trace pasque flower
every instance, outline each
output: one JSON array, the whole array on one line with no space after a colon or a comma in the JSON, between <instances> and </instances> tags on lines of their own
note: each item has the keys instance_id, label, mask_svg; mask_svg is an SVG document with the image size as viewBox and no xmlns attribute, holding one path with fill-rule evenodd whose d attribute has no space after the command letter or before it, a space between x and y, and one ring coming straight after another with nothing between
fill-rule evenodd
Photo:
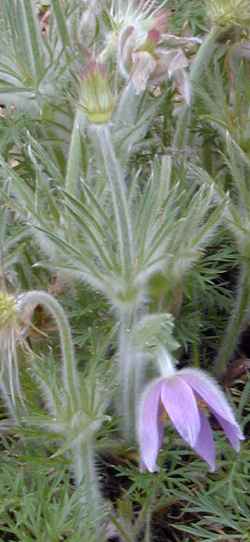
<instances>
[{"instance_id":1,"label":"pasque flower","mask_svg":"<svg viewBox=\"0 0 250 542\"><path fill-rule=\"evenodd\" d=\"M206 404L224 431L232 447L239 452L240 442L244 437L226 397L213 379L201 370L189 368L177 371L172 367L168 376L154 380L147 388L140 403L138 427L138 437L140 448L142 467L153 473L157 469L156 462L158 453L162 443L165 412L183 439L208 463L210 470L214 471L216 467L215 456L216 452L211 429L208 419L203 408Z\"/></svg>"},{"instance_id":2,"label":"pasque flower","mask_svg":"<svg viewBox=\"0 0 250 542\"><path fill-rule=\"evenodd\" d=\"M116 57L119 72L125 79L132 82L136 95L144 92L148 87L157 85L167 80L172 80L175 88L186 103L190 105L191 97L191 91L188 72L189 61L181 46L188 47L201 41L197 38L179 38L167 32L168 23L170 12L164 8L168 0L162 0L158 3L154 0L138 0L120 1L114 0L111 4L109 16L111 29L106 38L106 45L100 56L101 61L107 60L110 56Z\"/></svg>"},{"instance_id":3,"label":"pasque flower","mask_svg":"<svg viewBox=\"0 0 250 542\"><path fill-rule=\"evenodd\" d=\"M162 9L158 16L150 19L151 24L148 28L148 32L143 32L133 21L120 32L118 51L118 63L119 69L123 77L132 81L136 94L144 92L147 86L154 86L168 79L173 80L175 86L182 99L189 105L191 98L191 91L187 69L189 65L189 61L181 47L182 46L189 46L200 41L196 38L178 38L171 34L166 33L167 27L168 13Z\"/></svg>"},{"instance_id":4,"label":"pasque flower","mask_svg":"<svg viewBox=\"0 0 250 542\"><path fill-rule=\"evenodd\" d=\"M179 93L186 103L189 104L191 99L191 90L186 69L189 64L187 57L181 48L166 48L161 43L161 34L156 28L149 32L145 41L140 47L136 47L135 42L135 32L132 27L127 29L127 37L124 33L125 40L123 49L120 53L124 63L123 68L123 73L126 73L127 66L127 78L131 78L137 95L144 91L148 85L156 85L168 79L172 79Z\"/></svg>"}]
</instances>

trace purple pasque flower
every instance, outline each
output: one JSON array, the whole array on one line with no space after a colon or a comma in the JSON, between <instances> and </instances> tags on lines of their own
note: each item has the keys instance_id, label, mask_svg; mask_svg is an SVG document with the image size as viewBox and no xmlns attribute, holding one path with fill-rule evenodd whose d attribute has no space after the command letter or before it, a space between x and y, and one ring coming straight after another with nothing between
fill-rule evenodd
<instances>
[{"instance_id":1,"label":"purple pasque flower","mask_svg":"<svg viewBox=\"0 0 250 542\"><path fill-rule=\"evenodd\" d=\"M131 26L124 31L120 40L119 65L121 74L127 79L131 79L136 95L145 91L147 86L155 86L169 79L173 80L174 85L182 99L190 106L191 100L191 87L187 71L189 64L188 58L180 47L168 48L163 46L161 33L156 27L149 31L142 41L138 41L135 28Z\"/></svg>"},{"instance_id":2,"label":"purple pasque flower","mask_svg":"<svg viewBox=\"0 0 250 542\"><path fill-rule=\"evenodd\" d=\"M203 405L206 404L221 426L232 447L238 452L240 448L240 440L245 440L232 410L224 394L214 380L203 371L196 369L189 368L178 371L172 370L170 376L159 378L150 383L143 395L139 410L138 433L142 467L153 473L157 469L156 462L158 453L162 443L163 437L164 416L166 412L179 434L195 451L201 457L207 462L212 472L216 469L215 455L216 455L212 432L208 419L203 410Z\"/></svg>"}]
</instances>

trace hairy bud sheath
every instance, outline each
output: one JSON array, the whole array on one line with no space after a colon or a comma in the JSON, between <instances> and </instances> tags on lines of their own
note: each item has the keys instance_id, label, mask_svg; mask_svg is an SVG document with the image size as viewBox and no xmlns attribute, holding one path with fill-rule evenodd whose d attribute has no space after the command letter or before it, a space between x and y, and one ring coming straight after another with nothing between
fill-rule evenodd
<instances>
[{"instance_id":1,"label":"hairy bud sheath","mask_svg":"<svg viewBox=\"0 0 250 542\"><path fill-rule=\"evenodd\" d=\"M0 292L0 334L12 327L16 325L17 317L17 312L16 301L15 297L4 292Z\"/></svg>"},{"instance_id":2,"label":"hairy bud sheath","mask_svg":"<svg viewBox=\"0 0 250 542\"><path fill-rule=\"evenodd\" d=\"M14 417L16 416L16 403L17 397L23 403L22 395L19 377L19 372L17 364L16 345L17 341L22 337L24 323L21 318L18 303L18 299L11 295L5 292L0 292L0 338L1 362L0 373L1 371L0 387L9 413Z\"/></svg>"},{"instance_id":3,"label":"hairy bud sheath","mask_svg":"<svg viewBox=\"0 0 250 542\"><path fill-rule=\"evenodd\" d=\"M83 109L90 123L97 124L107 124L111 119L114 107L114 99L110 89L107 70L104 64L92 60L86 67L83 72L81 78L80 105Z\"/></svg>"}]
</instances>

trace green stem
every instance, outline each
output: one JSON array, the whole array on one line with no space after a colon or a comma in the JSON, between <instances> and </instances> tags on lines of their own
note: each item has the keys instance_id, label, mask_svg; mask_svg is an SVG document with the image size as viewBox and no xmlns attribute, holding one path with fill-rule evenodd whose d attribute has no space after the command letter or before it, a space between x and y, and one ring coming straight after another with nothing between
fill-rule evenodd
<instances>
[{"instance_id":1,"label":"green stem","mask_svg":"<svg viewBox=\"0 0 250 542\"><path fill-rule=\"evenodd\" d=\"M133 239L131 221L128 207L126 186L120 166L115 154L109 129L106 125L102 126L96 127L95 132L97 135L109 183L110 190L112 198L117 230L118 239L121 264L121 271L124 277L128 279L130 278L133 264Z\"/></svg>"},{"instance_id":2,"label":"green stem","mask_svg":"<svg viewBox=\"0 0 250 542\"><path fill-rule=\"evenodd\" d=\"M200 48L196 56L191 68L190 73L190 81L192 92L193 99L192 100L192 105L194 104L194 100L196 87L200 79L202 74L206 69L216 48L216 43L218 38L222 31L220 28L214 27L209 33ZM189 128L191 117L191 106L185 106L179 116L177 123L174 140L174 146L177 148L182 148L186 144L187 144Z\"/></svg>"},{"instance_id":3,"label":"green stem","mask_svg":"<svg viewBox=\"0 0 250 542\"><path fill-rule=\"evenodd\" d=\"M56 322L59 333L63 365L63 379L64 387L69 398L72 416L80 411L81 407L81 400L79 387L78 385L79 377L78 377L71 331L65 312L59 303L48 293L41 291L31 291L24 294L20 300L20 308L23 312L25 318L25 311L29 312L34 310L37 305L42 305L52 315ZM95 469L94 452L94 440L93 435L84 441L80 441L77 445L72 445L72 449L74 458L74 471L76 483L79 487L83 482L83 493L81 497L84 506L88 511L88 516L90 520L92 528L96 530L96 540L102 540L101 528L102 514L101 516L102 509L101 504L102 500Z\"/></svg>"},{"instance_id":4,"label":"green stem","mask_svg":"<svg viewBox=\"0 0 250 542\"><path fill-rule=\"evenodd\" d=\"M130 395L131 381L132 359L133 353L131 350L131 341L130 339L132 323L132 318L130 314L121 314L120 321L119 346L119 384L120 388L119 401L119 408L122 418L122 431L126 440L131 440L131 429L133 426L133 409L131 404Z\"/></svg>"},{"instance_id":5,"label":"green stem","mask_svg":"<svg viewBox=\"0 0 250 542\"><path fill-rule=\"evenodd\" d=\"M219 377L221 377L225 371L228 363L236 347L239 336L245 321L250 302L250 279L249 266L248 262L243 262L240 274L236 300L226 332L215 363L215 374Z\"/></svg>"},{"instance_id":6,"label":"green stem","mask_svg":"<svg viewBox=\"0 0 250 542\"><path fill-rule=\"evenodd\" d=\"M103 501L99 487L95 466L94 447L94 443L93 439L88 439L88 441L79 443L74 449L74 454L75 458L74 465L74 469L75 479L78 486L84 483L84 491L82 499L82 504L84 511L84 515L86 515L86 511L91 524L91 528L95 529L96 539L100 542L103 540L102 518L103 508Z\"/></svg>"},{"instance_id":7,"label":"green stem","mask_svg":"<svg viewBox=\"0 0 250 542\"><path fill-rule=\"evenodd\" d=\"M67 165L65 184L65 190L71 195L78 198L78 186L80 175L81 153L81 139L80 126L82 114L81 110L77 110L75 116L71 137Z\"/></svg>"},{"instance_id":8,"label":"green stem","mask_svg":"<svg viewBox=\"0 0 250 542\"><path fill-rule=\"evenodd\" d=\"M20 304L20 310L29 311L31 307L33 311L38 305L42 305L52 315L56 322L59 333L63 365L63 380L65 389L68 394L72 409L74 411L79 409L79 394L78 379L71 331L68 320L62 307L50 294L42 291L31 291L26 293L21 297Z\"/></svg>"},{"instance_id":9,"label":"green stem","mask_svg":"<svg viewBox=\"0 0 250 542\"><path fill-rule=\"evenodd\" d=\"M144 369L143 354L137 351L132 342L131 336L133 327L135 326L136 310L129 312L123 312L120 317L119 353L119 383L120 387L119 402L119 408L122 418L122 431L124 436L127 441L134 442L136 435L136 424L138 400L141 391Z\"/></svg>"}]
</instances>

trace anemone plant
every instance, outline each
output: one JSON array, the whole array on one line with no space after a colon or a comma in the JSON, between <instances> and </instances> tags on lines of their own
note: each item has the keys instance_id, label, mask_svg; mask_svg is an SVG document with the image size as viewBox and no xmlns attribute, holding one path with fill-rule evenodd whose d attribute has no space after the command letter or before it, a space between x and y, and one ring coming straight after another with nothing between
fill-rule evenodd
<instances>
[{"instance_id":1,"label":"anemone plant","mask_svg":"<svg viewBox=\"0 0 250 542\"><path fill-rule=\"evenodd\" d=\"M170 292L181 287L184 278L192 266L202 254L203 249L220 221L224 204L215 205L213 188L204 186L197 190L194 184L184 193L183 182L171 179L171 160L166 156L160 165L156 163L148 180L137 187L133 182L129 191L126 185L122 168L116 156L112 140L112 134L107 127L97 127L90 132L97 135L101 153L97 157L107 176L107 182L101 193L97 184L95 195L94 186L90 187L86 182L82 183L81 198L77 199L65 191L61 193L63 197L63 220L57 221L62 211L51 195L51 220L46 219L43 207L42 186L38 205L33 203L38 200L29 186L24 186L18 176L12 173L13 187L25 206L35 229L33 231L50 257L52 269L82 280L103 294L111 304L120 327L119 350L119 377L122 400L122 410L126 435L133 434L134 417L131 413L131 405L136 405L140 388L143 381L143 362L132 362L133 348L130 338L131 332L136 323L148 310L148 296L150 281L158 276L166 276ZM127 400L131 395L129 389L133 382L138 382L133 400Z\"/></svg>"},{"instance_id":2,"label":"anemone plant","mask_svg":"<svg viewBox=\"0 0 250 542\"><path fill-rule=\"evenodd\" d=\"M33 369L33 374L41 389L50 416L43 419L27 414L27 408L25 404L25 396L22 392L22 403L24 407L21 411L16 409L15 396L21 395L20 386L18 361L15 353L13 364L8 361L8 374L7 382L10 389L11 403L3 378L1 387L10 415L20 423L43 426L56 435L56 439L63 441L62 448L58 453L70 452L74 476L77 486L82 486L83 492L81 499L82 505L87 512L89 520L96 531L96 536L101 536L102 500L95 470L94 447L94 438L104 419L105 401L99 399L96 383L89 381L86 387L79 385L76 363L70 328L65 314L59 303L48 293L41 291L29 291L16 298L7 294L2 294L0 299L1 307L0 335L1 347L9 357L13 356L13 350L18 339L17 333L18 321L20 330L31 321L33 311L39 305L45 307L55 320L59 334L62 359L62 366L61 377L55 373L56 378L51 378L51 373L37 369ZM10 336L10 342L5 338Z\"/></svg>"},{"instance_id":3,"label":"anemone plant","mask_svg":"<svg viewBox=\"0 0 250 542\"><path fill-rule=\"evenodd\" d=\"M215 132L222 145L222 149L219 154L217 164L214 163L211 173L215 175L215 184L219 199L224 197L228 191L228 203L225 215L226 224L234 240L239 256L239 269L235 299L235 306L232 312L224 338L215 363L215 372L220 376L225 372L227 365L237 347L237 343L241 332L248 321L249 299L249 267L248 263L249 253L249 185L248 181L250 164L249 159L249 130L248 125L249 95L248 91L244 92L244 99L239 98L246 85L246 74L248 63L248 45L237 43L229 47L226 57L229 63L229 67L224 74L217 63L212 73L216 74L216 81L212 89L211 73L208 77L207 90L200 89L199 93L203 112L202 117L204 122L210 125ZM225 87L228 76L232 78L229 90ZM243 58L243 64L236 67L236 58ZM207 174L207 182L213 184L212 178ZM216 104L213 98L216 94Z\"/></svg>"},{"instance_id":4,"label":"anemone plant","mask_svg":"<svg viewBox=\"0 0 250 542\"><path fill-rule=\"evenodd\" d=\"M167 539L174 518L174 539L179 525L185 522L182 505L187 496L209 491L219 494L228 473L243 485L245 473L235 474L240 461L231 454L231 471L226 459L230 455L206 409L211 411L236 451L244 437L224 393L202 368L209 367L228 310L231 295L222 280L231 256L228 230L233 234L242 265L241 282L224 341L218 355L217 372L222 372L249 314L249 204L248 92L241 101L243 84L238 88L238 59L243 72L249 59L247 32L239 7L247 7L244 0L235 3L212 0L206 3L208 17L203 17L204 36L193 36L183 1L145 0L114 1L52 0L46 3L30 0L3 0L0 9L1 40L0 69L0 113L1 247L0 337L2 356L0 388L10 420L0 423L3 432L7 430L24 458L31 439L39 448L46 441L43 461L55 470L64 462L68 466L67 479L55 485L63 501L41 483L38 499L43 501L36 519L32 518L37 493L32 481L18 476L14 503L4 496L4 525L15 538L67 538L105 541L119 534L121 542L149 542L158 536L153 531L155 516L163 512L167 518ZM95 460L96 450L100 450L99 462L114 461L107 469L125 474L124 487L117 487L118 476L112 473L111 493L115 484L115 504L106 506L106 471L99 471ZM187 448L186 443L215 471L215 449L211 428L216 436L219 465L227 466L218 473L204 477L202 466ZM172 34L172 7L183 11L181 35ZM190 526L189 533L203 533L204 506L199 494L195 502L203 514L198 530ZM218 68L210 86L203 75L212 61ZM170 419L182 439L168 428L168 442L164 443L163 428ZM239 413L249 418L245 400L240 398ZM85 299L89 296L92 316L86 316ZM241 393L244 383L235 382L234 394ZM61 367L56 361L57 340L61 351ZM206 149L207 125L213 138ZM23 484L23 507L20 501L19 482ZM40 316L40 339L34 336ZM11 456L6 438L6 463ZM76 488L68 487L70 472ZM62 306L67 306L72 328ZM213 111L204 111L206 99ZM160 472L152 477L158 460ZM41 461L34 450L34 463ZM99 337L99 325L105 337ZM243 515L237 500L237 512Z\"/></svg>"},{"instance_id":5,"label":"anemone plant","mask_svg":"<svg viewBox=\"0 0 250 542\"><path fill-rule=\"evenodd\" d=\"M67 1L63 7L58 0L53 0L51 7L52 13L48 14L50 18L50 23L44 31L41 14L39 20L39 6L30 0L17 1L12 2L3 1L1 8L5 24L5 31L1 38L3 43L6 47L6 52L1 54L0 69L0 91L2 103L8 104L15 102L15 106L27 110L32 109L36 115L42 106L52 98L56 97L57 82L67 79L70 66L75 57L74 45L75 39L72 22L73 16L79 16L79 5L76 1L70 5Z\"/></svg>"}]
</instances>

